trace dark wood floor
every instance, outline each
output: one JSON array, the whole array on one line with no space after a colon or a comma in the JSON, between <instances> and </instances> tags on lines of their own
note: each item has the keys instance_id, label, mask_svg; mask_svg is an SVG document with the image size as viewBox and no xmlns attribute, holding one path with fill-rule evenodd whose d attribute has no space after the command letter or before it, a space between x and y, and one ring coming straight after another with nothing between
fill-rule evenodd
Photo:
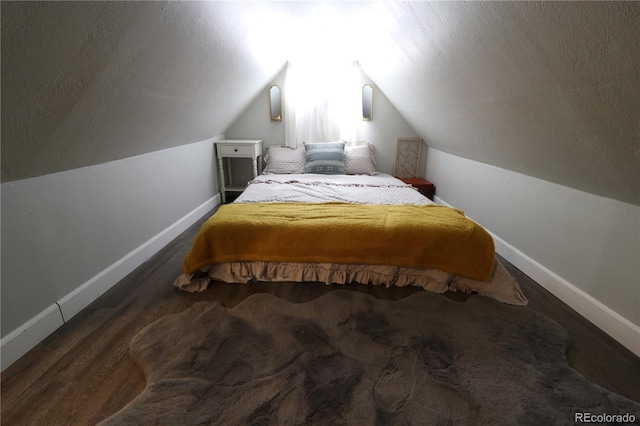
<instances>
[{"instance_id":1,"label":"dark wood floor","mask_svg":"<svg viewBox=\"0 0 640 426\"><path fill-rule=\"evenodd\" d=\"M327 286L322 284L256 283L248 285L217 283L203 293L191 294L175 290L170 284L181 273L180 264L204 218L179 237L2 373L1 378L1 419L3 425L87 425L97 423L120 409L138 395L145 387L145 376L128 354L128 345L132 337L142 328L160 317L185 310L196 301L216 300L227 306L234 306L253 293L269 292L293 302L301 302L311 300L336 289L364 292L382 299L399 300L420 289L410 288L390 288L363 285ZM538 311L554 319L571 333L573 342L567 353L570 363L587 378L610 390L640 401L640 359L603 333L503 259L506 267L517 279L531 303L525 308ZM471 296L462 294L446 295L462 302Z\"/></svg>"}]
</instances>

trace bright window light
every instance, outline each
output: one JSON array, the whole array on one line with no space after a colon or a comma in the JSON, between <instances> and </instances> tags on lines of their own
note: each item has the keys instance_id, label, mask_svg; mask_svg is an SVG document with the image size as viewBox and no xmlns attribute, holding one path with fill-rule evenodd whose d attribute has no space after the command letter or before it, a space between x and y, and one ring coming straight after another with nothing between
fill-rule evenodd
<instances>
[{"instance_id":1,"label":"bright window light","mask_svg":"<svg viewBox=\"0 0 640 426\"><path fill-rule=\"evenodd\" d=\"M393 26L393 22L382 2L355 8L350 2L333 4L329 2L320 4L305 14L292 15L285 6L278 7L278 3L274 4L274 10L258 14L248 22L249 34L249 42L256 57L266 67L278 62L280 66L286 62L318 65L345 62L361 61L365 56L368 62L376 58L389 58L381 52L393 49L392 42L388 37Z\"/></svg>"},{"instance_id":2,"label":"bright window light","mask_svg":"<svg viewBox=\"0 0 640 426\"><path fill-rule=\"evenodd\" d=\"M268 69L277 69L288 61L287 80L284 91L285 113L287 145L298 146L302 140L322 141L332 137L356 141L362 122L361 111L361 82L358 61L365 57L368 64L389 68L389 54L381 50L394 48L387 39L392 29L392 22L384 3L362 5L357 7L350 3L328 3L319 4L304 14L304 9L292 9L275 5L273 9L261 15L249 24L250 31L249 39L256 58ZM278 66L267 68L277 61L281 61ZM314 127L311 133L301 134Z\"/></svg>"}]
</instances>

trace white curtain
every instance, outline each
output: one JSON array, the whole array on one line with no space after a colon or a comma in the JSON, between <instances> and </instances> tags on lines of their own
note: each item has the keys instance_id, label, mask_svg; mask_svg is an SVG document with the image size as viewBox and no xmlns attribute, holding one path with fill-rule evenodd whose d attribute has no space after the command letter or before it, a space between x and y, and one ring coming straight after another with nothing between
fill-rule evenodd
<instances>
[{"instance_id":1,"label":"white curtain","mask_svg":"<svg viewBox=\"0 0 640 426\"><path fill-rule=\"evenodd\" d=\"M303 141L316 142L325 142L341 140L354 141L360 139L359 130L362 119L361 98L361 85L360 72L356 61L338 64L310 64L288 63L285 87L285 145L292 147L302 146Z\"/></svg>"}]
</instances>

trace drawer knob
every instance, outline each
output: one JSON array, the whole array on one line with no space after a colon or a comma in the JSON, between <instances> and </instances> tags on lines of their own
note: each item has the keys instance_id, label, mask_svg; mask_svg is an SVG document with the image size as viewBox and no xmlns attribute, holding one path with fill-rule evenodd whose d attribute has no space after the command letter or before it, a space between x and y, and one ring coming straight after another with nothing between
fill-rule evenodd
<instances>
[{"instance_id":1,"label":"drawer knob","mask_svg":"<svg viewBox=\"0 0 640 426\"><path fill-rule=\"evenodd\" d=\"M237 147L236 149L234 149L235 152L239 152L238 151Z\"/></svg>"}]
</instances>

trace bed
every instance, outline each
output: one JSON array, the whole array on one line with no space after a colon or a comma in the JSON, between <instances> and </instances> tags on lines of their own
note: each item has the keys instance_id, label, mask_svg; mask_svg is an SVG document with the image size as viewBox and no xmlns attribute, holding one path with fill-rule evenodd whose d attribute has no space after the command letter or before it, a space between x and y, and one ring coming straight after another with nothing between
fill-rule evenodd
<instances>
[{"instance_id":1,"label":"bed","mask_svg":"<svg viewBox=\"0 0 640 426\"><path fill-rule=\"evenodd\" d=\"M183 262L183 272L173 284L180 289L191 292L204 291L212 282L247 283L257 281L280 282L286 281L337 284L355 283L391 286L415 286L438 293L453 291L475 292L512 305L527 305L527 300L516 282L495 257L493 239L482 227L465 217L460 210L437 205L401 180L376 171L371 146L350 148L342 146L344 166L339 165L337 174L325 174L327 163L335 173L335 161L315 162L309 159L308 149L269 148L265 173L250 181L245 191L232 203L221 206L216 213L203 224Z\"/></svg>"}]
</instances>

